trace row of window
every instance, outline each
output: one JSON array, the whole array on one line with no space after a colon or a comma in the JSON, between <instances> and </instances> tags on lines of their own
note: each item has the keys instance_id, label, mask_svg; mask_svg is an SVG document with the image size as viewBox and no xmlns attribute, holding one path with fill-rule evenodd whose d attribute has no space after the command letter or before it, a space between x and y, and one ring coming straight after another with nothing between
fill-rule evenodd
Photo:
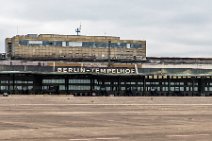
<instances>
[{"instance_id":1,"label":"row of window","mask_svg":"<svg viewBox=\"0 0 212 141\"><path fill-rule=\"evenodd\" d=\"M58 84L64 84L65 83L65 79L43 79L42 82L44 84L55 84L53 83ZM72 84L86 84L90 83L90 79L69 79L69 83Z\"/></svg>"},{"instance_id":2,"label":"row of window","mask_svg":"<svg viewBox=\"0 0 212 141\"><path fill-rule=\"evenodd\" d=\"M13 86L15 87L11 86L0 86L0 90L8 90L12 91L13 90L17 91L22 90L32 90L33 88L33 86Z\"/></svg>"},{"instance_id":3,"label":"row of window","mask_svg":"<svg viewBox=\"0 0 212 141\"><path fill-rule=\"evenodd\" d=\"M65 79L43 79L42 82L44 84L55 84L53 83L60 84L64 84L65 83Z\"/></svg>"},{"instance_id":4,"label":"row of window","mask_svg":"<svg viewBox=\"0 0 212 141\"><path fill-rule=\"evenodd\" d=\"M193 91L193 87L169 87L171 88L167 87L146 87L146 91L161 91L168 92L166 91L177 92L181 92L188 91L186 92ZM197 92L198 91L198 87L194 87L194 91Z\"/></svg>"},{"instance_id":5,"label":"row of window","mask_svg":"<svg viewBox=\"0 0 212 141\"><path fill-rule=\"evenodd\" d=\"M23 80L24 81L20 80L15 80L14 83L17 84L33 84L33 81L29 80L31 81L27 81ZM8 83L12 84L14 82L12 80L8 81L9 80L0 80L0 83L3 84L8 84Z\"/></svg>"},{"instance_id":6,"label":"row of window","mask_svg":"<svg viewBox=\"0 0 212 141\"><path fill-rule=\"evenodd\" d=\"M195 85L193 86L198 86L198 83L196 82L192 83L192 82L161 82L147 82L145 83L147 86L152 85L160 85L160 83L162 87L163 85L178 86L186 86L191 85L189 86ZM65 79L43 79L42 82L44 84L65 84ZM69 79L69 84L90 84L91 82L91 80L89 79ZM118 85L118 82L105 82L94 80L96 81L94 81L96 85ZM16 80L15 79L14 84L33 84L33 81L31 80ZM143 85L143 82L120 82L121 85ZM14 82L11 80L0 80L0 84L11 84ZM206 83L206 86L212 86L212 83Z\"/></svg>"},{"instance_id":7,"label":"row of window","mask_svg":"<svg viewBox=\"0 0 212 141\"><path fill-rule=\"evenodd\" d=\"M20 40L19 43L20 45L27 46L52 46L69 47L81 47L98 48L108 48L110 46L112 48L142 48L142 44L136 43L131 44L129 43L110 43L110 44L106 42L73 42L57 41L36 41L24 40Z\"/></svg>"},{"instance_id":8,"label":"row of window","mask_svg":"<svg viewBox=\"0 0 212 141\"><path fill-rule=\"evenodd\" d=\"M180 92L189 91L193 91L193 88L191 87L170 87L170 89L167 87L162 87L162 92L163 91L169 91L169 90L174 92L175 91ZM84 86L78 85L80 86L75 86L69 85L68 90L90 90L90 86ZM32 90L33 88L33 86L15 86L14 89L11 85L10 87L10 90ZM128 87L130 88L126 87L120 87L122 91L129 89L129 88L133 91L134 90L139 91L143 91L143 87ZM101 90L112 91L110 90L116 91L115 86L114 88L110 87L106 87L102 88L98 86L95 86L96 91L97 90ZM153 87L155 88L150 87L146 87L146 91L160 91L161 89L160 87ZM9 86L0 86L0 90L8 90ZM65 90L65 86L63 85L59 85L59 90ZM49 90L49 86L42 86L42 90ZM207 87L206 86L205 91L212 91L212 87ZM198 87L194 87L194 91L198 92Z\"/></svg>"},{"instance_id":9,"label":"row of window","mask_svg":"<svg viewBox=\"0 0 212 141\"><path fill-rule=\"evenodd\" d=\"M73 83L78 84L87 84L91 83L90 79L69 79L69 83L71 84L75 84Z\"/></svg>"}]
</instances>

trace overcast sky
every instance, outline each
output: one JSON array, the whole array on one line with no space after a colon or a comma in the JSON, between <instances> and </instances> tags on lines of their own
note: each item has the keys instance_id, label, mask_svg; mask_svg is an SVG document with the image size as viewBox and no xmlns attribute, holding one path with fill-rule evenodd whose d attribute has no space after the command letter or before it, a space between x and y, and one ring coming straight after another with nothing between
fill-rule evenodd
<instances>
[{"instance_id":1,"label":"overcast sky","mask_svg":"<svg viewBox=\"0 0 212 141\"><path fill-rule=\"evenodd\" d=\"M118 36L122 39L130 39L147 40L147 56L168 57L212 57L212 0L0 0L0 52L4 52L4 41L6 37L11 37L17 34L23 35L26 34L46 34L75 34L75 28L82 24L82 35L99 35Z\"/></svg>"}]
</instances>

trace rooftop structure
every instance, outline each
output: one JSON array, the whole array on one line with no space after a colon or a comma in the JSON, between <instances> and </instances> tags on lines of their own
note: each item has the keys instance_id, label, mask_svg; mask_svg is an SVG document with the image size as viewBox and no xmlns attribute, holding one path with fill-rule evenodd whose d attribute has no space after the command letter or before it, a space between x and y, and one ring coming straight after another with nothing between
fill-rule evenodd
<instances>
[{"instance_id":1,"label":"rooftop structure","mask_svg":"<svg viewBox=\"0 0 212 141\"><path fill-rule=\"evenodd\" d=\"M5 49L7 54L9 58L14 59L42 60L109 60L107 59L114 60L145 60L146 56L146 41L140 40L122 40L118 37L106 36L84 36L66 35L44 34L39 35L33 34L29 34L22 36L18 35L11 38L6 38L6 44Z\"/></svg>"}]
</instances>

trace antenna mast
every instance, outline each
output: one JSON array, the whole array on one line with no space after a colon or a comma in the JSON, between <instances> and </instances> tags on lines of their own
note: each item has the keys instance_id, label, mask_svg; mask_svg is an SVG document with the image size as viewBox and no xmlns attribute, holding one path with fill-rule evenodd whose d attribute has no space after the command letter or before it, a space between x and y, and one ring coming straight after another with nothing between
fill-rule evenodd
<instances>
[{"instance_id":1,"label":"antenna mast","mask_svg":"<svg viewBox=\"0 0 212 141\"><path fill-rule=\"evenodd\" d=\"M79 36L81 31L81 25L80 23L80 27L76 28L75 31L77 34L77 36Z\"/></svg>"}]
</instances>

